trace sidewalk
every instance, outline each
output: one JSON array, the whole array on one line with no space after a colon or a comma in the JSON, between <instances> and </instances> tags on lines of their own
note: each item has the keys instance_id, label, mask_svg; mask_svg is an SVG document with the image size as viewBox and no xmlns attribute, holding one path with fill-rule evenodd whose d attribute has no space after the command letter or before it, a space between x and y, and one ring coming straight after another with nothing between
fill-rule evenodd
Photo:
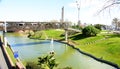
<instances>
[{"instance_id":1,"label":"sidewalk","mask_svg":"<svg viewBox=\"0 0 120 69\"><path fill-rule=\"evenodd\" d=\"M0 48L0 69L8 69L8 67L6 63L5 59L2 52L1 47Z\"/></svg>"}]
</instances>

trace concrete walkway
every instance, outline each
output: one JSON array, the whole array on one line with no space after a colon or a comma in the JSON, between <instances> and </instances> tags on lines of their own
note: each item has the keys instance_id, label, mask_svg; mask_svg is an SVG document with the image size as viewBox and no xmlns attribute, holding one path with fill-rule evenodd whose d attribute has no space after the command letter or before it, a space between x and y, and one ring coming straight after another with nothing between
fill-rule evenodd
<instances>
[{"instance_id":1,"label":"concrete walkway","mask_svg":"<svg viewBox=\"0 0 120 69\"><path fill-rule=\"evenodd\" d=\"M4 57L3 54L1 47L2 45L0 41L0 69L8 69L8 66L7 65Z\"/></svg>"},{"instance_id":2,"label":"concrete walkway","mask_svg":"<svg viewBox=\"0 0 120 69\"><path fill-rule=\"evenodd\" d=\"M4 57L3 54L1 47L0 45L0 69L8 69L8 66L7 65Z\"/></svg>"}]
</instances>

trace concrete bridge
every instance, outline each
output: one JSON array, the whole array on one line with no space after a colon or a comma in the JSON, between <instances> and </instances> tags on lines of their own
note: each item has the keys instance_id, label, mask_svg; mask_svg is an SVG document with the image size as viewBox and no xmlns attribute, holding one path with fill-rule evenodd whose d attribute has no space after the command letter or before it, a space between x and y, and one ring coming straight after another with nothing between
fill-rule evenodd
<instances>
[{"instance_id":1,"label":"concrete bridge","mask_svg":"<svg viewBox=\"0 0 120 69\"><path fill-rule=\"evenodd\" d=\"M0 29L1 31L4 30L4 25L6 22L7 31L15 31L24 30L22 31L27 30L31 30L35 31L39 30L52 29L64 29L66 27L66 23L68 22L61 22L63 23L59 22L34 22L20 21L9 21L3 22L5 21L0 21Z\"/></svg>"},{"instance_id":2,"label":"concrete bridge","mask_svg":"<svg viewBox=\"0 0 120 69\"><path fill-rule=\"evenodd\" d=\"M77 29L72 28L68 28L64 30L73 31L78 32L78 33L82 31Z\"/></svg>"}]
</instances>

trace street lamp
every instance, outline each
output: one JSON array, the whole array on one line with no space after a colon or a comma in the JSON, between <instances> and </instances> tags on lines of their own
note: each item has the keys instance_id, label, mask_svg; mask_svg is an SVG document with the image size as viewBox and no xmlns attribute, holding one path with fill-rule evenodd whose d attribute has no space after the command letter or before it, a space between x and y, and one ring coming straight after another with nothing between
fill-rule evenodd
<instances>
[{"instance_id":1,"label":"street lamp","mask_svg":"<svg viewBox=\"0 0 120 69\"><path fill-rule=\"evenodd\" d=\"M7 48L7 39L5 35L7 34L4 34L8 31L7 30L6 20L3 25L4 26L3 35L4 44Z\"/></svg>"},{"instance_id":2,"label":"street lamp","mask_svg":"<svg viewBox=\"0 0 120 69\"><path fill-rule=\"evenodd\" d=\"M80 10L81 0L77 1L79 0L77 0L76 3L78 11L78 26L80 26Z\"/></svg>"}]
</instances>

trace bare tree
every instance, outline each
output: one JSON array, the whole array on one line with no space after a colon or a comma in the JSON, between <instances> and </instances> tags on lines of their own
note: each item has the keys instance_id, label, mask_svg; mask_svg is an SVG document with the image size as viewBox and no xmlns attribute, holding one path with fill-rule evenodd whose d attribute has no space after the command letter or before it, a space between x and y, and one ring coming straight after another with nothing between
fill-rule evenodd
<instances>
[{"instance_id":1,"label":"bare tree","mask_svg":"<svg viewBox=\"0 0 120 69\"><path fill-rule=\"evenodd\" d=\"M116 5L119 5L120 4L120 0L104 0L104 4L101 10L98 11L98 14L107 9L111 9L109 8L112 7Z\"/></svg>"},{"instance_id":2,"label":"bare tree","mask_svg":"<svg viewBox=\"0 0 120 69\"><path fill-rule=\"evenodd\" d=\"M120 22L118 18L114 18L112 22L112 23L115 27L116 31L117 30L119 26L118 27L119 22Z\"/></svg>"}]
</instances>

